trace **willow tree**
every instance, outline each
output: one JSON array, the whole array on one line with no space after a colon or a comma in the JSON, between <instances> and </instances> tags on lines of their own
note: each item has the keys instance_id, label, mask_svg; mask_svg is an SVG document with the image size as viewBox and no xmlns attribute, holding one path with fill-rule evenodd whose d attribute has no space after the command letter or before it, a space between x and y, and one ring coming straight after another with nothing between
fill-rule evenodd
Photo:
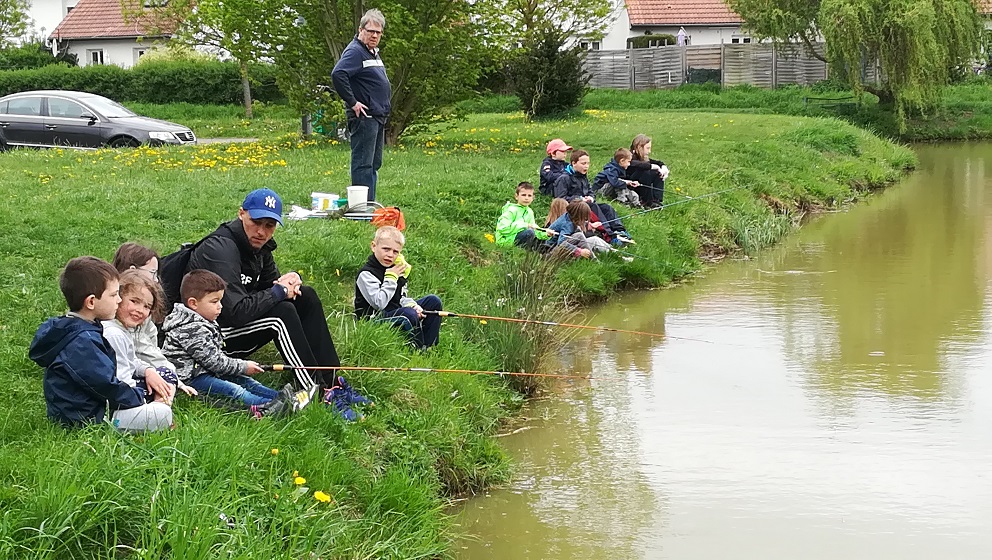
<instances>
[{"instance_id":1,"label":"willow tree","mask_svg":"<svg viewBox=\"0 0 992 560\"><path fill-rule=\"evenodd\" d=\"M867 91L878 96L881 104L893 107L902 127L908 111L927 111L939 102L941 89L948 83L954 71L971 61L979 49L982 24L974 4L969 0L727 0L728 4L745 20L748 28L757 36L783 41L801 42L808 47L822 37L827 44L826 56L817 56L831 64L833 73L846 79L856 91ZM868 64L877 64L880 71L877 83L866 82L861 69Z\"/></svg>"}]
</instances>

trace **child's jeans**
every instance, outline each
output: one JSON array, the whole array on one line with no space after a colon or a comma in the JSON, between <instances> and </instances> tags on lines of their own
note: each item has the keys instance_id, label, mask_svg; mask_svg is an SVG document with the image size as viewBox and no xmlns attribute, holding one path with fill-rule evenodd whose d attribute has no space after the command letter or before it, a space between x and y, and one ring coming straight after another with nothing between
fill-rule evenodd
<instances>
[{"instance_id":1,"label":"child's jeans","mask_svg":"<svg viewBox=\"0 0 992 560\"><path fill-rule=\"evenodd\" d=\"M203 395L212 395L225 397L240 401L249 406L266 404L277 396L278 392L264 385L245 375L221 378L206 374L201 374L189 380L188 384Z\"/></svg>"},{"instance_id":2,"label":"child's jeans","mask_svg":"<svg viewBox=\"0 0 992 560\"><path fill-rule=\"evenodd\" d=\"M540 246L544 244L544 240L537 239L535 229L527 228L522 230L515 235L514 242L514 246L522 247L526 249L535 251L539 250Z\"/></svg>"},{"instance_id":3,"label":"child's jeans","mask_svg":"<svg viewBox=\"0 0 992 560\"><path fill-rule=\"evenodd\" d=\"M418 349L426 349L438 344L441 318L438 314L425 314L424 319L419 318L415 309L411 307L400 307L400 308L384 312L381 321L388 322L400 328L409 334ZM432 294L416 300L418 304L426 311L442 311L442 300L437 296Z\"/></svg>"}]
</instances>

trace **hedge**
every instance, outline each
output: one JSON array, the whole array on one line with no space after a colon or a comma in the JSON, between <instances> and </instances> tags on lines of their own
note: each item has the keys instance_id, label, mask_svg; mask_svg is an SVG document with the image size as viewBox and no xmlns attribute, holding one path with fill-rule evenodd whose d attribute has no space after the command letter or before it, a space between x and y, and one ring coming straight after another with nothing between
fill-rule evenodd
<instances>
[{"instance_id":1,"label":"hedge","mask_svg":"<svg viewBox=\"0 0 992 560\"><path fill-rule=\"evenodd\" d=\"M0 71L0 96L23 91L49 89L82 91L101 95L119 101L123 100L153 103L185 102L195 104L239 104L243 100L239 69L236 63L216 61L202 62L174 61L153 61L128 69L110 65L94 65L83 67L72 67L57 65L32 69ZM284 97L275 85L275 71L272 65L256 64L250 66L249 73L252 83L253 99L266 102L282 100Z\"/></svg>"}]
</instances>

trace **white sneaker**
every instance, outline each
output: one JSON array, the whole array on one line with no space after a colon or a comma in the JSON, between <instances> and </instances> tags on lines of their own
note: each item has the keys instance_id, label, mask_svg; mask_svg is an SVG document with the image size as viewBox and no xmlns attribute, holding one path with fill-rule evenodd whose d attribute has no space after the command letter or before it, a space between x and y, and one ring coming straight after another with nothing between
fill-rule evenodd
<instances>
[{"instance_id":1,"label":"white sneaker","mask_svg":"<svg viewBox=\"0 0 992 560\"><path fill-rule=\"evenodd\" d=\"M621 243L634 245L636 244L634 240L630 238L623 234L617 234L616 237Z\"/></svg>"},{"instance_id":2,"label":"white sneaker","mask_svg":"<svg viewBox=\"0 0 992 560\"><path fill-rule=\"evenodd\" d=\"M631 256L622 256L621 258L623 261L628 263L633 262L634 258Z\"/></svg>"}]
</instances>

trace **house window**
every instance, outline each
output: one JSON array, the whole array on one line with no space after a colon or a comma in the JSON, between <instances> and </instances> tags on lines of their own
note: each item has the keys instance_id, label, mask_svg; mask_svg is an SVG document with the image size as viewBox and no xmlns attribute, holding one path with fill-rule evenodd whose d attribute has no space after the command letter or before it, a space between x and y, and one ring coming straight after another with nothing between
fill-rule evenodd
<instances>
[{"instance_id":1,"label":"house window","mask_svg":"<svg viewBox=\"0 0 992 560\"><path fill-rule=\"evenodd\" d=\"M91 65L100 65L104 64L104 53L103 49L88 49L87 52L87 59Z\"/></svg>"},{"instance_id":2,"label":"house window","mask_svg":"<svg viewBox=\"0 0 992 560\"><path fill-rule=\"evenodd\" d=\"M584 50L601 50L601 41L581 41L579 44L580 48Z\"/></svg>"},{"instance_id":3,"label":"house window","mask_svg":"<svg viewBox=\"0 0 992 560\"><path fill-rule=\"evenodd\" d=\"M750 37L746 37L734 36L736 37L732 37L731 42L733 44L749 44L751 43L751 39Z\"/></svg>"},{"instance_id":4,"label":"house window","mask_svg":"<svg viewBox=\"0 0 992 560\"><path fill-rule=\"evenodd\" d=\"M139 58L146 54L149 48L145 47L140 47L142 48L137 48L133 49L133 61L135 64L138 62Z\"/></svg>"}]
</instances>

